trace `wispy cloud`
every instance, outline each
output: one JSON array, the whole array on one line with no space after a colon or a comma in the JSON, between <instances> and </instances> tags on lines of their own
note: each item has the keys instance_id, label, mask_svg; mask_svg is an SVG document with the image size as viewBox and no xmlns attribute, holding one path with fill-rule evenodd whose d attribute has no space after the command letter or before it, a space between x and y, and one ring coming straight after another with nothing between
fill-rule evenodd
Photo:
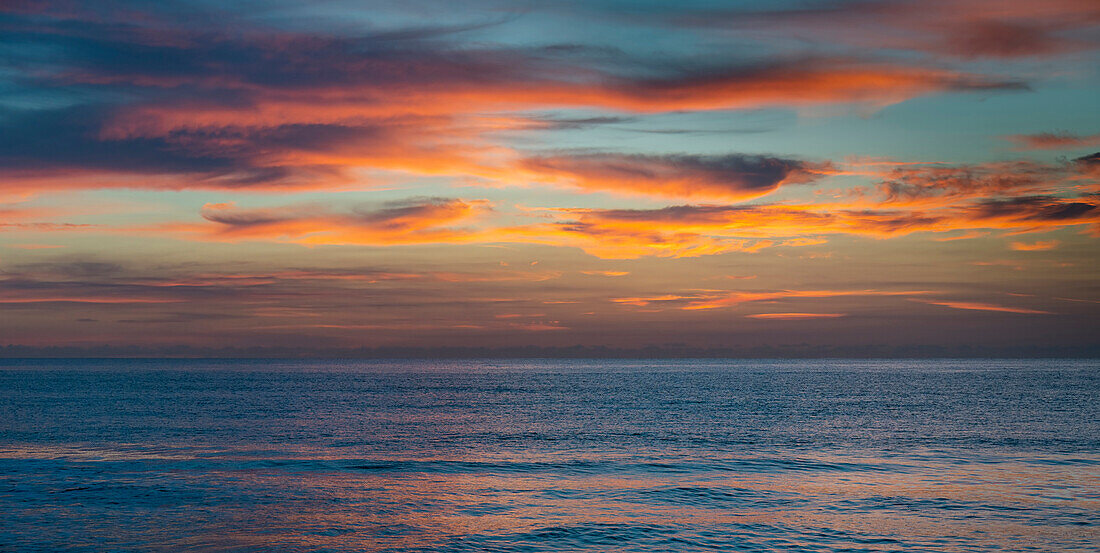
<instances>
[{"instance_id":1,"label":"wispy cloud","mask_svg":"<svg viewBox=\"0 0 1100 553\"><path fill-rule=\"evenodd\" d=\"M790 313L763 313L746 315L747 318L774 320L780 320L784 321L791 320L822 319L839 318L847 315L843 313L802 313L792 312Z\"/></svg>"},{"instance_id":2,"label":"wispy cloud","mask_svg":"<svg viewBox=\"0 0 1100 553\"><path fill-rule=\"evenodd\" d=\"M988 311L1012 313L1025 314L1052 314L1052 312L1032 309L1005 306L993 304L976 302L960 301L915 300L924 303L956 309L967 310Z\"/></svg>"},{"instance_id":3,"label":"wispy cloud","mask_svg":"<svg viewBox=\"0 0 1100 553\"><path fill-rule=\"evenodd\" d=\"M1100 146L1100 134L1082 135L1062 131L1031 134L1011 135L1004 138L1016 144L1017 150L1050 150L1087 148Z\"/></svg>"},{"instance_id":4,"label":"wispy cloud","mask_svg":"<svg viewBox=\"0 0 1100 553\"><path fill-rule=\"evenodd\" d=\"M553 181L560 180L586 190L598 190L686 199L704 199L738 201L759 197L774 191L784 184L809 183L832 170L828 163L813 163L791 159L733 154L717 156L668 155L661 156L596 153L580 154L534 157L523 160L523 167L533 172L535 178Z\"/></svg>"},{"instance_id":5,"label":"wispy cloud","mask_svg":"<svg viewBox=\"0 0 1100 553\"><path fill-rule=\"evenodd\" d=\"M0 27L14 46L5 50L14 80L28 93L63 92L68 101L31 108L0 107L0 164L7 175L0 187L10 190L92 188L271 190L345 189L370 187L355 170L365 168L476 178L504 177L524 157L490 136L501 130L530 128L530 110L573 108L649 113L849 103L881 106L939 92L1021 88L1017 81L920 64L849 57L774 58L703 65L683 59L615 60L623 63L593 63L582 50L460 43L453 27L378 30L355 35L301 28L274 30L236 16L233 29L218 23L221 12L202 13L209 25L178 24L170 10L87 12L47 3L35 14L9 7ZM789 160L658 156L643 161L654 175L637 183L640 188L665 196L683 193L745 197L812 168ZM550 178L570 174L579 185L591 187L616 170L622 158L534 159L522 164L546 169ZM580 124L610 120L598 117L565 119ZM608 186L624 191L622 176Z\"/></svg>"},{"instance_id":6,"label":"wispy cloud","mask_svg":"<svg viewBox=\"0 0 1100 553\"><path fill-rule=\"evenodd\" d=\"M752 10L735 7L684 14L667 19L669 23L714 32L760 33L764 30L780 36L795 35L824 45L843 44L876 50L905 51L949 59L1009 59L1046 58L1098 48L1094 37L1086 32L1100 25L1100 9L1087 0L1055 0L1038 4L1024 0L927 0L919 3L900 0L885 0L873 2L832 2L799 8L784 7L773 10Z\"/></svg>"},{"instance_id":7,"label":"wispy cloud","mask_svg":"<svg viewBox=\"0 0 1100 553\"><path fill-rule=\"evenodd\" d=\"M1057 240L1049 240L1047 241L1038 241L1030 243L1022 242L1012 242L1010 247L1014 250L1021 251L1048 251L1056 248L1062 243Z\"/></svg>"},{"instance_id":8,"label":"wispy cloud","mask_svg":"<svg viewBox=\"0 0 1100 553\"><path fill-rule=\"evenodd\" d=\"M225 241L256 240L283 241L317 245L335 244L386 245L469 241L473 232L452 226L471 222L489 210L488 202L478 200L463 200L440 198L424 198L375 206L367 206L347 211L335 211L320 205L303 205L269 209L241 209L233 204L206 204L201 214L208 224L169 224L147 230L194 236L200 239Z\"/></svg>"},{"instance_id":9,"label":"wispy cloud","mask_svg":"<svg viewBox=\"0 0 1100 553\"><path fill-rule=\"evenodd\" d=\"M669 307L681 310L704 310L731 307L747 303L795 299L817 299L843 297L906 296L913 296L931 293L927 291L844 290L787 290L765 291L731 291L710 290L676 294L669 294L653 296L627 297L613 298L612 302L619 304L638 307L650 307L654 306Z\"/></svg>"}]
</instances>

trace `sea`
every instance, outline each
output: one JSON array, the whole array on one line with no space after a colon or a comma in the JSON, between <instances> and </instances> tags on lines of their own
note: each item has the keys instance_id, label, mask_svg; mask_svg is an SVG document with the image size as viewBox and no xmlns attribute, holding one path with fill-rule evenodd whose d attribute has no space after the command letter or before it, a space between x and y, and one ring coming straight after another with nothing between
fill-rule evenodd
<instances>
[{"instance_id":1,"label":"sea","mask_svg":"<svg viewBox=\"0 0 1100 553\"><path fill-rule=\"evenodd\" d=\"M598 552L749 551L875 552L1100 551L1100 360L0 360L0 551L439 552Z\"/></svg>"}]
</instances>

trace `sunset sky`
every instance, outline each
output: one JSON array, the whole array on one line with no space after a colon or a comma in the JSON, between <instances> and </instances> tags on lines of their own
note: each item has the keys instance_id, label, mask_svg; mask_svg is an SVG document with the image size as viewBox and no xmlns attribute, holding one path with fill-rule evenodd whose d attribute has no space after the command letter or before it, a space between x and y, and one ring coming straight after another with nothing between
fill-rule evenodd
<instances>
[{"instance_id":1,"label":"sunset sky","mask_svg":"<svg viewBox=\"0 0 1100 553\"><path fill-rule=\"evenodd\" d=\"M1067 352L1100 347L1100 7L1096 0L514 1L15 1L0 2L0 346L280 347L312 352L362 347L659 346L746 348L800 346L968 349L1029 346Z\"/></svg>"}]
</instances>

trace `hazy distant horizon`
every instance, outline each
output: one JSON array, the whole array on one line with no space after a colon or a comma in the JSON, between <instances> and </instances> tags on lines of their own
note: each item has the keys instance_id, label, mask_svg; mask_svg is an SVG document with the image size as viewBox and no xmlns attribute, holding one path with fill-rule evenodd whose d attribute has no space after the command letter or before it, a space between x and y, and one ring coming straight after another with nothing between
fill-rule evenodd
<instances>
[{"instance_id":1,"label":"hazy distant horizon","mask_svg":"<svg viewBox=\"0 0 1100 553\"><path fill-rule=\"evenodd\" d=\"M78 347L70 346L44 347L0 346L0 360L39 359L261 359L286 360L305 359L398 360L439 359L469 360L486 359L504 360L513 359L716 359L742 360L855 359L867 360L878 359L926 359L933 360L956 359L1014 360L1019 359L1100 359L1100 346L1069 348L1047 348L1035 346L988 348L949 348L925 345L921 346L838 347L776 346L737 349L721 348L682 348L670 347L612 348L604 346L543 347L538 346L491 348L469 347L417 347L317 349L291 349L268 347L211 349L207 348L175 347L152 348L140 347Z\"/></svg>"}]
</instances>

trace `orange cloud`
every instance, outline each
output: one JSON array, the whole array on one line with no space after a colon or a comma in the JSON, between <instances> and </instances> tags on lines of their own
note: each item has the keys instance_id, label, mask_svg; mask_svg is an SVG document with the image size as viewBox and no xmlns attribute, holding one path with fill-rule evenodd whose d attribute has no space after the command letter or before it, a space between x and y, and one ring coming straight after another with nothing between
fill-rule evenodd
<instances>
[{"instance_id":1,"label":"orange cloud","mask_svg":"<svg viewBox=\"0 0 1100 553\"><path fill-rule=\"evenodd\" d=\"M533 110L575 108L644 113L849 103L878 106L938 92L1022 88L1022 83L944 68L942 64L829 57L702 65L683 62L671 70L665 60L618 66L519 48L450 44L451 37L348 36L304 31L229 32L166 26L151 34L144 19L109 25L92 17L79 35L99 37L87 47L116 56L116 64L89 64L57 54L56 71L36 75L43 88L93 87L120 92L116 101L10 112L0 119L0 136L21 137L3 142L4 188L17 191L109 187L283 191L369 189L379 171L450 177L464 183L499 186L539 183L720 205L681 205L649 210L562 209L535 223L494 224L487 201L430 200L354 213L306 205L247 210L228 204L208 204L201 213L206 222L165 224L145 229L203 240L261 240L312 244L533 243L578 248L602 258L682 257L819 245L838 233L884 239L919 232L1033 232L1077 225L1099 226L1097 164L1091 155L1058 165L1024 161L968 165L885 163L838 167L829 162L732 153L706 155L552 151L524 152L500 138L500 131L532 129ZM995 53L1006 49L989 29L1008 31L1016 38L1046 36L1019 30L1030 19L1053 19L1066 26L1096 10L1059 1L1057 10L1013 4L994 17L966 2L964 21L943 21L944 15L898 5L906 29L936 35L936 48L962 40L960 51ZM784 187L838 174L876 179L879 185L834 202L789 200L769 205L728 205L762 197ZM26 57L72 39L72 16L46 12L27 23ZM766 25L776 14L739 12L731 22L720 13L697 21L690 10L674 24L695 26L753 20ZM836 17L862 19L869 9L779 13L788 24ZM45 230L77 227L20 220L0 227ZM156 63L132 53L144 47L159 52ZM1038 143L1082 137L1033 135ZM25 60L19 67L40 66L38 58Z\"/></svg>"},{"instance_id":2,"label":"orange cloud","mask_svg":"<svg viewBox=\"0 0 1100 553\"><path fill-rule=\"evenodd\" d=\"M1059 297L1053 298L1057 300L1066 301L1084 303L1089 303L1100 304L1100 301L1096 300L1083 299L1079 299Z\"/></svg>"},{"instance_id":3,"label":"orange cloud","mask_svg":"<svg viewBox=\"0 0 1100 553\"><path fill-rule=\"evenodd\" d=\"M711 68L693 74L690 68L676 75L650 78L630 78L573 67L557 67L538 77L507 63L540 65L538 61L519 58L508 52L470 51L469 56L481 55L491 63L499 63L500 79L476 79L441 71L434 76L436 84L445 83L449 86L409 86L408 67L395 64L376 66L373 80L357 79L329 84L306 82L306 86L290 89L258 86L247 82L223 82L222 87L247 91L254 100L255 108L246 112L213 103L150 104L119 119L117 129L126 129L123 134L138 132L162 134L168 130L237 125L247 126L288 124L308 115L313 123L396 116L437 117L490 112L516 112L534 109L573 108L599 108L648 113L691 110L741 109L778 106L801 106L828 103L865 103L885 105L936 92L1020 87L1019 83L943 69L828 58L774 62L746 67ZM432 65L443 60L426 60L422 71L439 71ZM474 65L481 63L468 58L448 61ZM116 129L107 136L121 136Z\"/></svg>"},{"instance_id":4,"label":"orange cloud","mask_svg":"<svg viewBox=\"0 0 1100 553\"><path fill-rule=\"evenodd\" d=\"M17 75L43 89L94 88L113 98L32 110L10 110L0 122L0 136L22 137L3 143L4 190L116 188L270 190L345 190L371 187L365 172L378 170L510 182L517 169L535 170L535 178L565 181L584 188L688 198L739 199L756 196L781 183L807 179L819 169L770 158L738 163L687 156L632 158L649 176L633 177L623 173L619 159L563 160L560 156L524 157L494 135L503 130L531 129L531 110L570 108L648 113L848 103L881 106L939 92L1022 88L1019 82L925 65L843 58L767 59L753 64L697 65L681 60L656 59L628 69L626 64L596 64L582 56L552 56L535 49L453 44L441 37L407 36L398 41L385 34L359 36L262 28L189 30L185 27L154 23L137 13L114 13L120 21L47 12L31 17L9 13L26 47L10 52ZM113 63L89 63L71 50L76 24L82 26L80 44ZM52 67L49 72L19 71L40 66Z\"/></svg>"},{"instance_id":5,"label":"orange cloud","mask_svg":"<svg viewBox=\"0 0 1100 553\"><path fill-rule=\"evenodd\" d=\"M611 302L638 307L646 307L652 304L672 305L681 310L702 310L729 307L745 303L780 300L796 298L827 298L853 296L909 296L927 294L927 291L891 291L869 290L788 290L748 292L742 291L707 290L686 294L669 294L657 296L613 298Z\"/></svg>"},{"instance_id":6,"label":"orange cloud","mask_svg":"<svg viewBox=\"0 0 1100 553\"><path fill-rule=\"evenodd\" d=\"M979 238L989 235L989 232L983 231L968 231L955 236L935 238L934 241L943 242L961 240L967 240Z\"/></svg>"},{"instance_id":7,"label":"orange cloud","mask_svg":"<svg viewBox=\"0 0 1100 553\"><path fill-rule=\"evenodd\" d=\"M1021 308L1008 307L992 304L974 302L948 301L913 300L929 304L964 310L973 310L1003 312L1026 314L1053 314L1052 312L1046 311Z\"/></svg>"},{"instance_id":8,"label":"orange cloud","mask_svg":"<svg viewBox=\"0 0 1100 553\"><path fill-rule=\"evenodd\" d=\"M701 110L780 106L798 106L825 103L852 102L886 105L939 91L1014 87L1018 85L977 76L926 68L906 68L884 64L861 63L844 60L815 59L771 66L716 72L689 78L628 82L597 95L583 94L585 104L637 111ZM548 95L544 101L550 104L555 103L553 95Z\"/></svg>"},{"instance_id":9,"label":"orange cloud","mask_svg":"<svg viewBox=\"0 0 1100 553\"><path fill-rule=\"evenodd\" d=\"M746 315L747 318L775 320L797 320L827 318L837 318L847 316L843 313L795 313L766 313Z\"/></svg>"},{"instance_id":10,"label":"orange cloud","mask_svg":"<svg viewBox=\"0 0 1100 553\"><path fill-rule=\"evenodd\" d=\"M581 271L582 274L596 276L603 276L612 277L625 276L631 273L627 271L594 271Z\"/></svg>"},{"instance_id":11,"label":"orange cloud","mask_svg":"<svg viewBox=\"0 0 1100 553\"><path fill-rule=\"evenodd\" d=\"M1063 190L1077 174L1072 166L1062 164L1052 165L1026 161L1007 162L959 166L939 164L926 164L920 165L900 164L880 174L879 190L882 197L880 201L899 207L943 207L966 199L1011 196L1043 195Z\"/></svg>"},{"instance_id":12,"label":"orange cloud","mask_svg":"<svg viewBox=\"0 0 1100 553\"><path fill-rule=\"evenodd\" d=\"M545 323L541 322L527 323L520 323L508 325L512 328L532 332L539 332L565 330L569 330L569 327L561 325L556 321Z\"/></svg>"},{"instance_id":13,"label":"orange cloud","mask_svg":"<svg viewBox=\"0 0 1100 553\"><path fill-rule=\"evenodd\" d=\"M945 240L977 237L998 229L1019 234L1083 225L1100 227L1100 210L1092 194L1075 198L1049 194L1029 194L1037 189L1031 178L973 184L957 176L953 169L942 184L899 192L897 187L877 202L867 196L822 203L802 203L791 200L783 203L742 205L680 205L654 209L520 209L520 216L546 222L500 226L489 216L494 212L486 200L417 199L342 213L317 204L246 210L231 204L207 204L201 212L206 224L175 223L149 227L143 230L218 241L260 240L290 242L310 245L333 244L387 245L431 243L530 243L579 248L599 258L688 257L734 252L750 253L777 247L803 247L824 244L832 234L889 238L921 232L960 233ZM898 200L899 194L914 199Z\"/></svg>"},{"instance_id":14,"label":"orange cloud","mask_svg":"<svg viewBox=\"0 0 1100 553\"><path fill-rule=\"evenodd\" d=\"M888 1L830 4L819 7L808 6L800 9L747 10L734 7L696 12L669 19L673 24L707 30L769 32L798 37L811 43L835 45L841 43L877 51L903 50L918 54L960 59L993 59L1047 58L1096 48L1096 42L1088 36L1100 20L1100 11L1091 0L1050 0L1040 3L1023 0L923 0L922 2Z\"/></svg>"},{"instance_id":15,"label":"orange cloud","mask_svg":"<svg viewBox=\"0 0 1100 553\"><path fill-rule=\"evenodd\" d=\"M1051 196L1026 196L1015 198L949 202L927 209L885 209L859 208L845 204L783 204L736 206L712 205L686 205L647 210L560 209L553 212L562 219L555 223L504 229L499 233L502 240L524 241L578 247L601 258L631 258L644 256L687 257L739 251L750 252L776 246L805 246L823 243L823 236L841 234L888 238L920 232L987 231L993 229L1034 232L1070 226L1100 224L1100 210L1094 202L1069 200Z\"/></svg>"},{"instance_id":16,"label":"orange cloud","mask_svg":"<svg viewBox=\"0 0 1100 553\"><path fill-rule=\"evenodd\" d=\"M1050 132L1034 134L1012 135L1005 137L1008 141L1015 142L1017 150L1044 150L1067 149L1086 148L1100 146L1100 133L1091 135L1079 135L1066 132Z\"/></svg>"},{"instance_id":17,"label":"orange cloud","mask_svg":"<svg viewBox=\"0 0 1100 553\"><path fill-rule=\"evenodd\" d=\"M1073 159L1074 167L1084 179L1096 179L1100 180L1100 152L1099 152ZM1100 192L1100 188L1096 180L1091 181L1091 186L1088 185L1090 181L1086 180L1085 190L1095 192Z\"/></svg>"},{"instance_id":18,"label":"orange cloud","mask_svg":"<svg viewBox=\"0 0 1100 553\"><path fill-rule=\"evenodd\" d=\"M734 292L722 295L716 295L693 300L681 309L689 310L712 309L733 306L743 303L796 298L826 298L850 296L908 296L926 294L926 291L889 291L867 290L786 290L773 292Z\"/></svg>"},{"instance_id":19,"label":"orange cloud","mask_svg":"<svg viewBox=\"0 0 1100 553\"><path fill-rule=\"evenodd\" d=\"M23 125L68 141L20 145L19 164L7 166L1 188L9 190L55 190L79 188L216 189L272 191L365 189L377 185L363 172L380 170L512 183L517 174L534 181L568 184L586 189L689 199L741 200L765 194L786 183L808 182L829 171L828 165L751 156L643 156L618 154L526 157L499 143L492 133L529 127L529 120L513 113L531 109L598 108L643 112L722 109L860 101L882 105L937 91L997 85L972 76L908 67L879 66L833 60L811 61L656 80L632 80L607 76L588 82L525 81L475 81L399 90L384 82L342 83L337 87L287 89L217 81L221 85L252 98L249 110L216 102L155 101L120 107L104 115L97 107L89 117L75 113L37 114L0 126L0 132L20 133ZM392 67L398 80L405 72Z\"/></svg>"},{"instance_id":20,"label":"orange cloud","mask_svg":"<svg viewBox=\"0 0 1100 553\"><path fill-rule=\"evenodd\" d=\"M39 219L52 219L72 215L72 212L55 209L18 205L10 205L0 204L0 232L7 231L28 231L39 232L85 230L96 227L96 225L47 221L43 221ZM28 244L24 246L33 246L33 244Z\"/></svg>"},{"instance_id":21,"label":"orange cloud","mask_svg":"<svg viewBox=\"0 0 1100 553\"><path fill-rule=\"evenodd\" d=\"M687 296L671 294L665 294L667 295L643 297L633 297L611 298L612 302L621 304L641 307L656 302L665 302L685 300L691 300L697 296Z\"/></svg>"},{"instance_id":22,"label":"orange cloud","mask_svg":"<svg viewBox=\"0 0 1100 553\"><path fill-rule=\"evenodd\" d=\"M1048 241L1037 241L1033 243L1017 242L1013 242L1011 245L1011 249L1019 251L1045 251L1052 250L1058 247L1061 242L1057 240L1050 240Z\"/></svg>"}]
</instances>

